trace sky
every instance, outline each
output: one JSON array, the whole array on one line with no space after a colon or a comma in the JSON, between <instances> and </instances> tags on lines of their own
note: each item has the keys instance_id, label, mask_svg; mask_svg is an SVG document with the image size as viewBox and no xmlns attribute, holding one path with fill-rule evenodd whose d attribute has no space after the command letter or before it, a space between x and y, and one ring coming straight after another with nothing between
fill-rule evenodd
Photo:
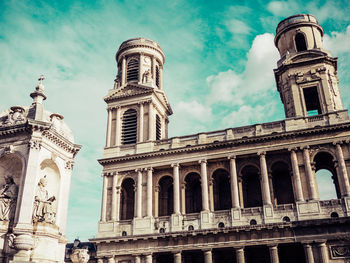
<instances>
[{"instance_id":1,"label":"sky","mask_svg":"<svg viewBox=\"0 0 350 263\"><path fill-rule=\"evenodd\" d=\"M77 1L0 1L0 112L16 105L30 105L32 101L29 95L37 84L38 77L42 74L46 77L44 82L47 99L44 103L46 109L63 115L75 135L75 142L83 146L76 158L72 176L67 226L67 239L72 242L75 238L86 240L95 236L100 213L102 182L102 168L96 160L102 157L106 131L106 105L103 98L112 87L117 73L115 54L120 44L129 38L144 37L154 40L160 44L166 57L164 68L164 89L174 112L170 118L169 137L284 119L284 112L276 87L273 73L279 54L273 42L276 27L279 21L291 15L302 13L309 13L315 15L325 32L324 45L333 55L338 57L338 73L344 108L350 107L350 1L267 1L263 0L251 1L176 0L168 1L163 0Z\"/></svg>"}]
</instances>

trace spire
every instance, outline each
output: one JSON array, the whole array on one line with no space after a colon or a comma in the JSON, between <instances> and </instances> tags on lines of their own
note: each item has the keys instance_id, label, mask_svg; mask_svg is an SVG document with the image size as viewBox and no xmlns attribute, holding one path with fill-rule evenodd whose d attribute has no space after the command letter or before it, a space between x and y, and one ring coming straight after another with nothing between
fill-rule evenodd
<instances>
[{"instance_id":1,"label":"spire","mask_svg":"<svg viewBox=\"0 0 350 263\"><path fill-rule=\"evenodd\" d=\"M43 118L43 114L44 110L42 102L47 98L45 94L44 93L44 89L43 80L45 79L43 75L41 75L38 80L39 82L39 84L35 87L35 91L30 94L30 95L33 99L33 101L32 105L29 110L28 117L29 118L36 120L42 120Z\"/></svg>"},{"instance_id":2,"label":"spire","mask_svg":"<svg viewBox=\"0 0 350 263\"><path fill-rule=\"evenodd\" d=\"M35 87L35 91L30 94L30 95L33 99L33 104L42 103L42 101L46 99L47 98L45 94L44 93L44 89L43 80L45 79L43 75L41 75L38 80L39 82L39 84Z\"/></svg>"}]
</instances>

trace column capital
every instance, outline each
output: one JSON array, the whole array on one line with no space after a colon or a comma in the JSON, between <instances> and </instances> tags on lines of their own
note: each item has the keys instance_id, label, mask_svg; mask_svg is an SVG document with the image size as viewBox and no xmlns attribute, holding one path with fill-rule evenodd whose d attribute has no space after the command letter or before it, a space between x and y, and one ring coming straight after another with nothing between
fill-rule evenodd
<instances>
[{"instance_id":1,"label":"column capital","mask_svg":"<svg viewBox=\"0 0 350 263\"><path fill-rule=\"evenodd\" d=\"M229 160L235 160L236 159L236 155L234 154L231 155L227 157Z\"/></svg>"},{"instance_id":2,"label":"column capital","mask_svg":"<svg viewBox=\"0 0 350 263\"><path fill-rule=\"evenodd\" d=\"M262 158L266 156L266 151L260 151L256 153L258 154L256 155L258 155Z\"/></svg>"},{"instance_id":3,"label":"column capital","mask_svg":"<svg viewBox=\"0 0 350 263\"><path fill-rule=\"evenodd\" d=\"M207 160L206 159L202 159L198 161L198 163L203 164L203 163L207 164Z\"/></svg>"},{"instance_id":4,"label":"column capital","mask_svg":"<svg viewBox=\"0 0 350 263\"><path fill-rule=\"evenodd\" d=\"M278 244L267 244L267 246L271 249L277 249Z\"/></svg>"},{"instance_id":5,"label":"column capital","mask_svg":"<svg viewBox=\"0 0 350 263\"><path fill-rule=\"evenodd\" d=\"M308 145L303 145L305 146L300 146L301 151L302 150L306 150L310 149L310 146Z\"/></svg>"},{"instance_id":6,"label":"column capital","mask_svg":"<svg viewBox=\"0 0 350 263\"><path fill-rule=\"evenodd\" d=\"M205 248L207 249L203 249L201 250L205 253L209 253L210 252L211 254L212 250L211 248Z\"/></svg>"},{"instance_id":7,"label":"column capital","mask_svg":"<svg viewBox=\"0 0 350 263\"><path fill-rule=\"evenodd\" d=\"M138 168L134 170L136 171L134 172L141 173L143 169L142 168Z\"/></svg>"},{"instance_id":8,"label":"column capital","mask_svg":"<svg viewBox=\"0 0 350 263\"><path fill-rule=\"evenodd\" d=\"M178 163L172 163L171 165L172 169L174 167L179 167L181 165Z\"/></svg>"},{"instance_id":9,"label":"column capital","mask_svg":"<svg viewBox=\"0 0 350 263\"><path fill-rule=\"evenodd\" d=\"M288 150L290 152L294 152L298 151L298 147L289 147Z\"/></svg>"},{"instance_id":10,"label":"column capital","mask_svg":"<svg viewBox=\"0 0 350 263\"><path fill-rule=\"evenodd\" d=\"M332 144L335 146L339 145L339 146L344 143L344 142L340 140L335 140L337 141L333 141Z\"/></svg>"},{"instance_id":11,"label":"column capital","mask_svg":"<svg viewBox=\"0 0 350 263\"><path fill-rule=\"evenodd\" d=\"M148 167L144 169L149 172L153 172L155 170L151 167Z\"/></svg>"}]
</instances>

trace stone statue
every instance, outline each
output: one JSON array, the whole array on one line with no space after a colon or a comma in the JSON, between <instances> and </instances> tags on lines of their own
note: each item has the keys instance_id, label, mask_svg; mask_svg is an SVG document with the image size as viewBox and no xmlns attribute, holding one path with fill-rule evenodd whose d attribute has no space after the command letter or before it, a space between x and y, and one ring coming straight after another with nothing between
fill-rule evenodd
<instances>
[{"instance_id":1,"label":"stone statue","mask_svg":"<svg viewBox=\"0 0 350 263\"><path fill-rule=\"evenodd\" d=\"M88 262L90 257L87 248L76 248L70 256L70 260L71 259L73 263L86 263Z\"/></svg>"},{"instance_id":2,"label":"stone statue","mask_svg":"<svg viewBox=\"0 0 350 263\"><path fill-rule=\"evenodd\" d=\"M142 76L142 83L147 83L151 81L151 74L150 69L149 69L145 71Z\"/></svg>"},{"instance_id":3,"label":"stone statue","mask_svg":"<svg viewBox=\"0 0 350 263\"><path fill-rule=\"evenodd\" d=\"M56 218L56 214L53 207L53 203L56 199L55 196L48 197L48 191L46 190L47 182L46 176L45 176L39 180L38 186L36 190L34 203L33 216L33 221L36 222L41 222L54 223Z\"/></svg>"},{"instance_id":4,"label":"stone statue","mask_svg":"<svg viewBox=\"0 0 350 263\"><path fill-rule=\"evenodd\" d=\"M3 221L7 221L13 218L15 210L17 197L17 192L18 190L16 185L12 177L5 177L5 185L1 188L0 193L0 220Z\"/></svg>"}]
</instances>

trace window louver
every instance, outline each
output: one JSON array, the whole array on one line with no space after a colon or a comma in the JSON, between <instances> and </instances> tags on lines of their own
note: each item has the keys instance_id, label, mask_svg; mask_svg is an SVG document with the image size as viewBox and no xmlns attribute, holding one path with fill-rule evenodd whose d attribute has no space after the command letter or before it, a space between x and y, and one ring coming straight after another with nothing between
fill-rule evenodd
<instances>
[{"instance_id":1,"label":"window louver","mask_svg":"<svg viewBox=\"0 0 350 263\"><path fill-rule=\"evenodd\" d=\"M132 59L128 62L127 69L127 81L138 80L139 74L139 65L138 60L134 59Z\"/></svg>"},{"instance_id":2,"label":"window louver","mask_svg":"<svg viewBox=\"0 0 350 263\"><path fill-rule=\"evenodd\" d=\"M161 138L161 121L159 116L157 114L156 117L156 140L160 140Z\"/></svg>"},{"instance_id":3,"label":"window louver","mask_svg":"<svg viewBox=\"0 0 350 263\"><path fill-rule=\"evenodd\" d=\"M126 111L123 116L122 133L122 144L132 144L136 143L137 139L137 114L136 110L130 109Z\"/></svg>"},{"instance_id":4,"label":"window louver","mask_svg":"<svg viewBox=\"0 0 350 263\"><path fill-rule=\"evenodd\" d=\"M160 85L159 86L160 81L159 74L159 68L160 67L156 66L156 79L155 77L156 81L156 86L159 87Z\"/></svg>"}]
</instances>

